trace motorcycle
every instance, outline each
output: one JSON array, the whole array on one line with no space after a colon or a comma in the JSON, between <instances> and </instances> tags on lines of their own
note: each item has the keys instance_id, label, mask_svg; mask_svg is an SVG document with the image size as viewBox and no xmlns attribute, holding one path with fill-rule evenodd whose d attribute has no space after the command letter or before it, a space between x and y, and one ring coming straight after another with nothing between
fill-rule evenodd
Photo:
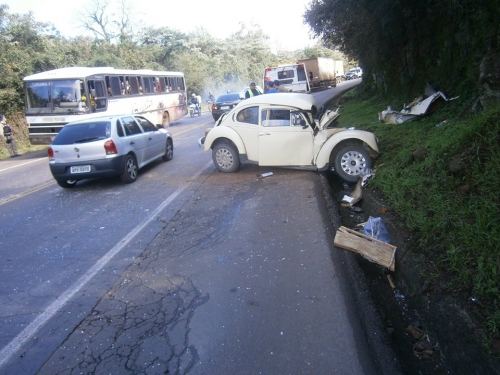
<instances>
[{"instance_id":1,"label":"motorcycle","mask_svg":"<svg viewBox=\"0 0 500 375\"><path fill-rule=\"evenodd\" d=\"M189 108L190 116L193 117L196 115L201 116L201 110L198 106L198 109L195 104L189 104Z\"/></svg>"},{"instance_id":2,"label":"motorcycle","mask_svg":"<svg viewBox=\"0 0 500 375\"><path fill-rule=\"evenodd\" d=\"M212 107L214 103L214 102L215 101L210 99L206 101L209 112L212 112Z\"/></svg>"}]
</instances>

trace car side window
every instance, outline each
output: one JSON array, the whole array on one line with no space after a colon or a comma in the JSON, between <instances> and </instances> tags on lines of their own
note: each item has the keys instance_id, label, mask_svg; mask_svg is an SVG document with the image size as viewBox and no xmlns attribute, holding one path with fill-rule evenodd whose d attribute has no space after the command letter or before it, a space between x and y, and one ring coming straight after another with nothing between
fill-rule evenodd
<instances>
[{"instance_id":1,"label":"car side window","mask_svg":"<svg viewBox=\"0 0 500 375\"><path fill-rule=\"evenodd\" d=\"M122 125L120 122L117 122L116 124L117 134L119 137L123 137L125 136Z\"/></svg>"},{"instance_id":2,"label":"car side window","mask_svg":"<svg viewBox=\"0 0 500 375\"><path fill-rule=\"evenodd\" d=\"M136 119L139 123L145 132L153 131L157 131L158 130L155 125L145 118L140 116L136 116Z\"/></svg>"},{"instance_id":3,"label":"car side window","mask_svg":"<svg viewBox=\"0 0 500 375\"><path fill-rule=\"evenodd\" d=\"M282 126L290 126L290 109L266 109L262 111L262 125L267 127Z\"/></svg>"},{"instance_id":4,"label":"car side window","mask_svg":"<svg viewBox=\"0 0 500 375\"><path fill-rule=\"evenodd\" d=\"M238 122L242 122L252 124L258 125L258 117L259 111L257 106L253 107L249 107L239 111L236 117Z\"/></svg>"},{"instance_id":5,"label":"car side window","mask_svg":"<svg viewBox=\"0 0 500 375\"><path fill-rule=\"evenodd\" d=\"M123 117L121 120L122 123L124 128L125 134L127 136L143 133L133 117Z\"/></svg>"}]
</instances>

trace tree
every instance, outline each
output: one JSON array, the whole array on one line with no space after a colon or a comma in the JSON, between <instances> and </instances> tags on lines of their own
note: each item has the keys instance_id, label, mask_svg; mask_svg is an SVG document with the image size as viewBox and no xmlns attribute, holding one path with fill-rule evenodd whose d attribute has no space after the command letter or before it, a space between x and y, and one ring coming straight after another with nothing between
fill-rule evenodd
<instances>
[{"instance_id":1,"label":"tree","mask_svg":"<svg viewBox=\"0 0 500 375\"><path fill-rule=\"evenodd\" d=\"M127 0L117 0L117 12L112 12L110 0L92 0L85 8L84 12L79 13L80 17L79 21L81 27L85 30L92 32L97 40L101 40L110 43L115 40L122 42L132 39L133 34L132 29L135 21L133 15L133 7L129 4Z\"/></svg>"},{"instance_id":2,"label":"tree","mask_svg":"<svg viewBox=\"0 0 500 375\"><path fill-rule=\"evenodd\" d=\"M344 53L351 58L359 61L365 72L363 81L382 91L390 91L396 95L411 92L420 94L426 82L430 82L436 89L452 92L467 90L474 85L479 75L479 63L488 51L498 51L500 10L497 0L487 0L480 2L472 0L431 0L423 2L408 0L384 0L375 2L370 0L312 0L303 17L317 36L321 36L325 42L338 47Z\"/></svg>"}]
</instances>

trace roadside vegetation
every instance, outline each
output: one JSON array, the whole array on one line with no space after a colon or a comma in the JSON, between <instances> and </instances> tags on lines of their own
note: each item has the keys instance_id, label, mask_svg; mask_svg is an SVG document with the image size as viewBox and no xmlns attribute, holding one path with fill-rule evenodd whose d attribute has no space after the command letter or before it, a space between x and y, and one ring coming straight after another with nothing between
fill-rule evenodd
<instances>
[{"instance_id":1,"label":"roadside vegetation","mask_svg":"<svg viewBox=\"0 0 500 375\"><path fill-rule=\"evenodd\" d=\"M416 246L426 262L418 266L421 274L436 290L454 295L465 305L472 303L483 320L479 322L490 341L483 343L488 351L492 349L492 344L500 334L500 198L498 193L500 184L500 105L473 115L464 115L464 108L469 104L470 98L459 98L445 104L434 113L418 120L397 125L378 122L378 113L389 105L397 109L403 106L401 98L389 99L382 96L371 95L361 87L342 97L339 125L372 131L378 137L382 155L374 162L375 177L370 182L370 186L383 194L390 209L398 213L407 228L411 230ZM416 156L412 153L418 149Z\"/></svg>"}]
</instances>

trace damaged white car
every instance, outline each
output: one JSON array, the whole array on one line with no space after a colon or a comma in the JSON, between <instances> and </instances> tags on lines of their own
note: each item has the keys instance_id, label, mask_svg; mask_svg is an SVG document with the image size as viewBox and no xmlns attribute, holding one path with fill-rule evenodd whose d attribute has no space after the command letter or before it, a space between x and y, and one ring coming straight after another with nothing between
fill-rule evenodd
<instances>
[{"instance_id":1,"label":"damaged white car","mask_svg":"<svg viewBox=\"0 0 500 375\"><path fill-rule=\"evenodd\" d=\"M213 162L221 172L236 172L242 162L254 163L260 166L275 166L323 171L332 168L344 181L355 182L366 169L371 167L372 158L378 157L379 151L375 134L366 131L336 127L336 119L339 115L338 111L327 111L318 118L318 109L313 96L309 94L289 93L278 93L257 96L246 100L221 117L199 142L205 151L212 150Z\"/></svg>"}]
</instances>

